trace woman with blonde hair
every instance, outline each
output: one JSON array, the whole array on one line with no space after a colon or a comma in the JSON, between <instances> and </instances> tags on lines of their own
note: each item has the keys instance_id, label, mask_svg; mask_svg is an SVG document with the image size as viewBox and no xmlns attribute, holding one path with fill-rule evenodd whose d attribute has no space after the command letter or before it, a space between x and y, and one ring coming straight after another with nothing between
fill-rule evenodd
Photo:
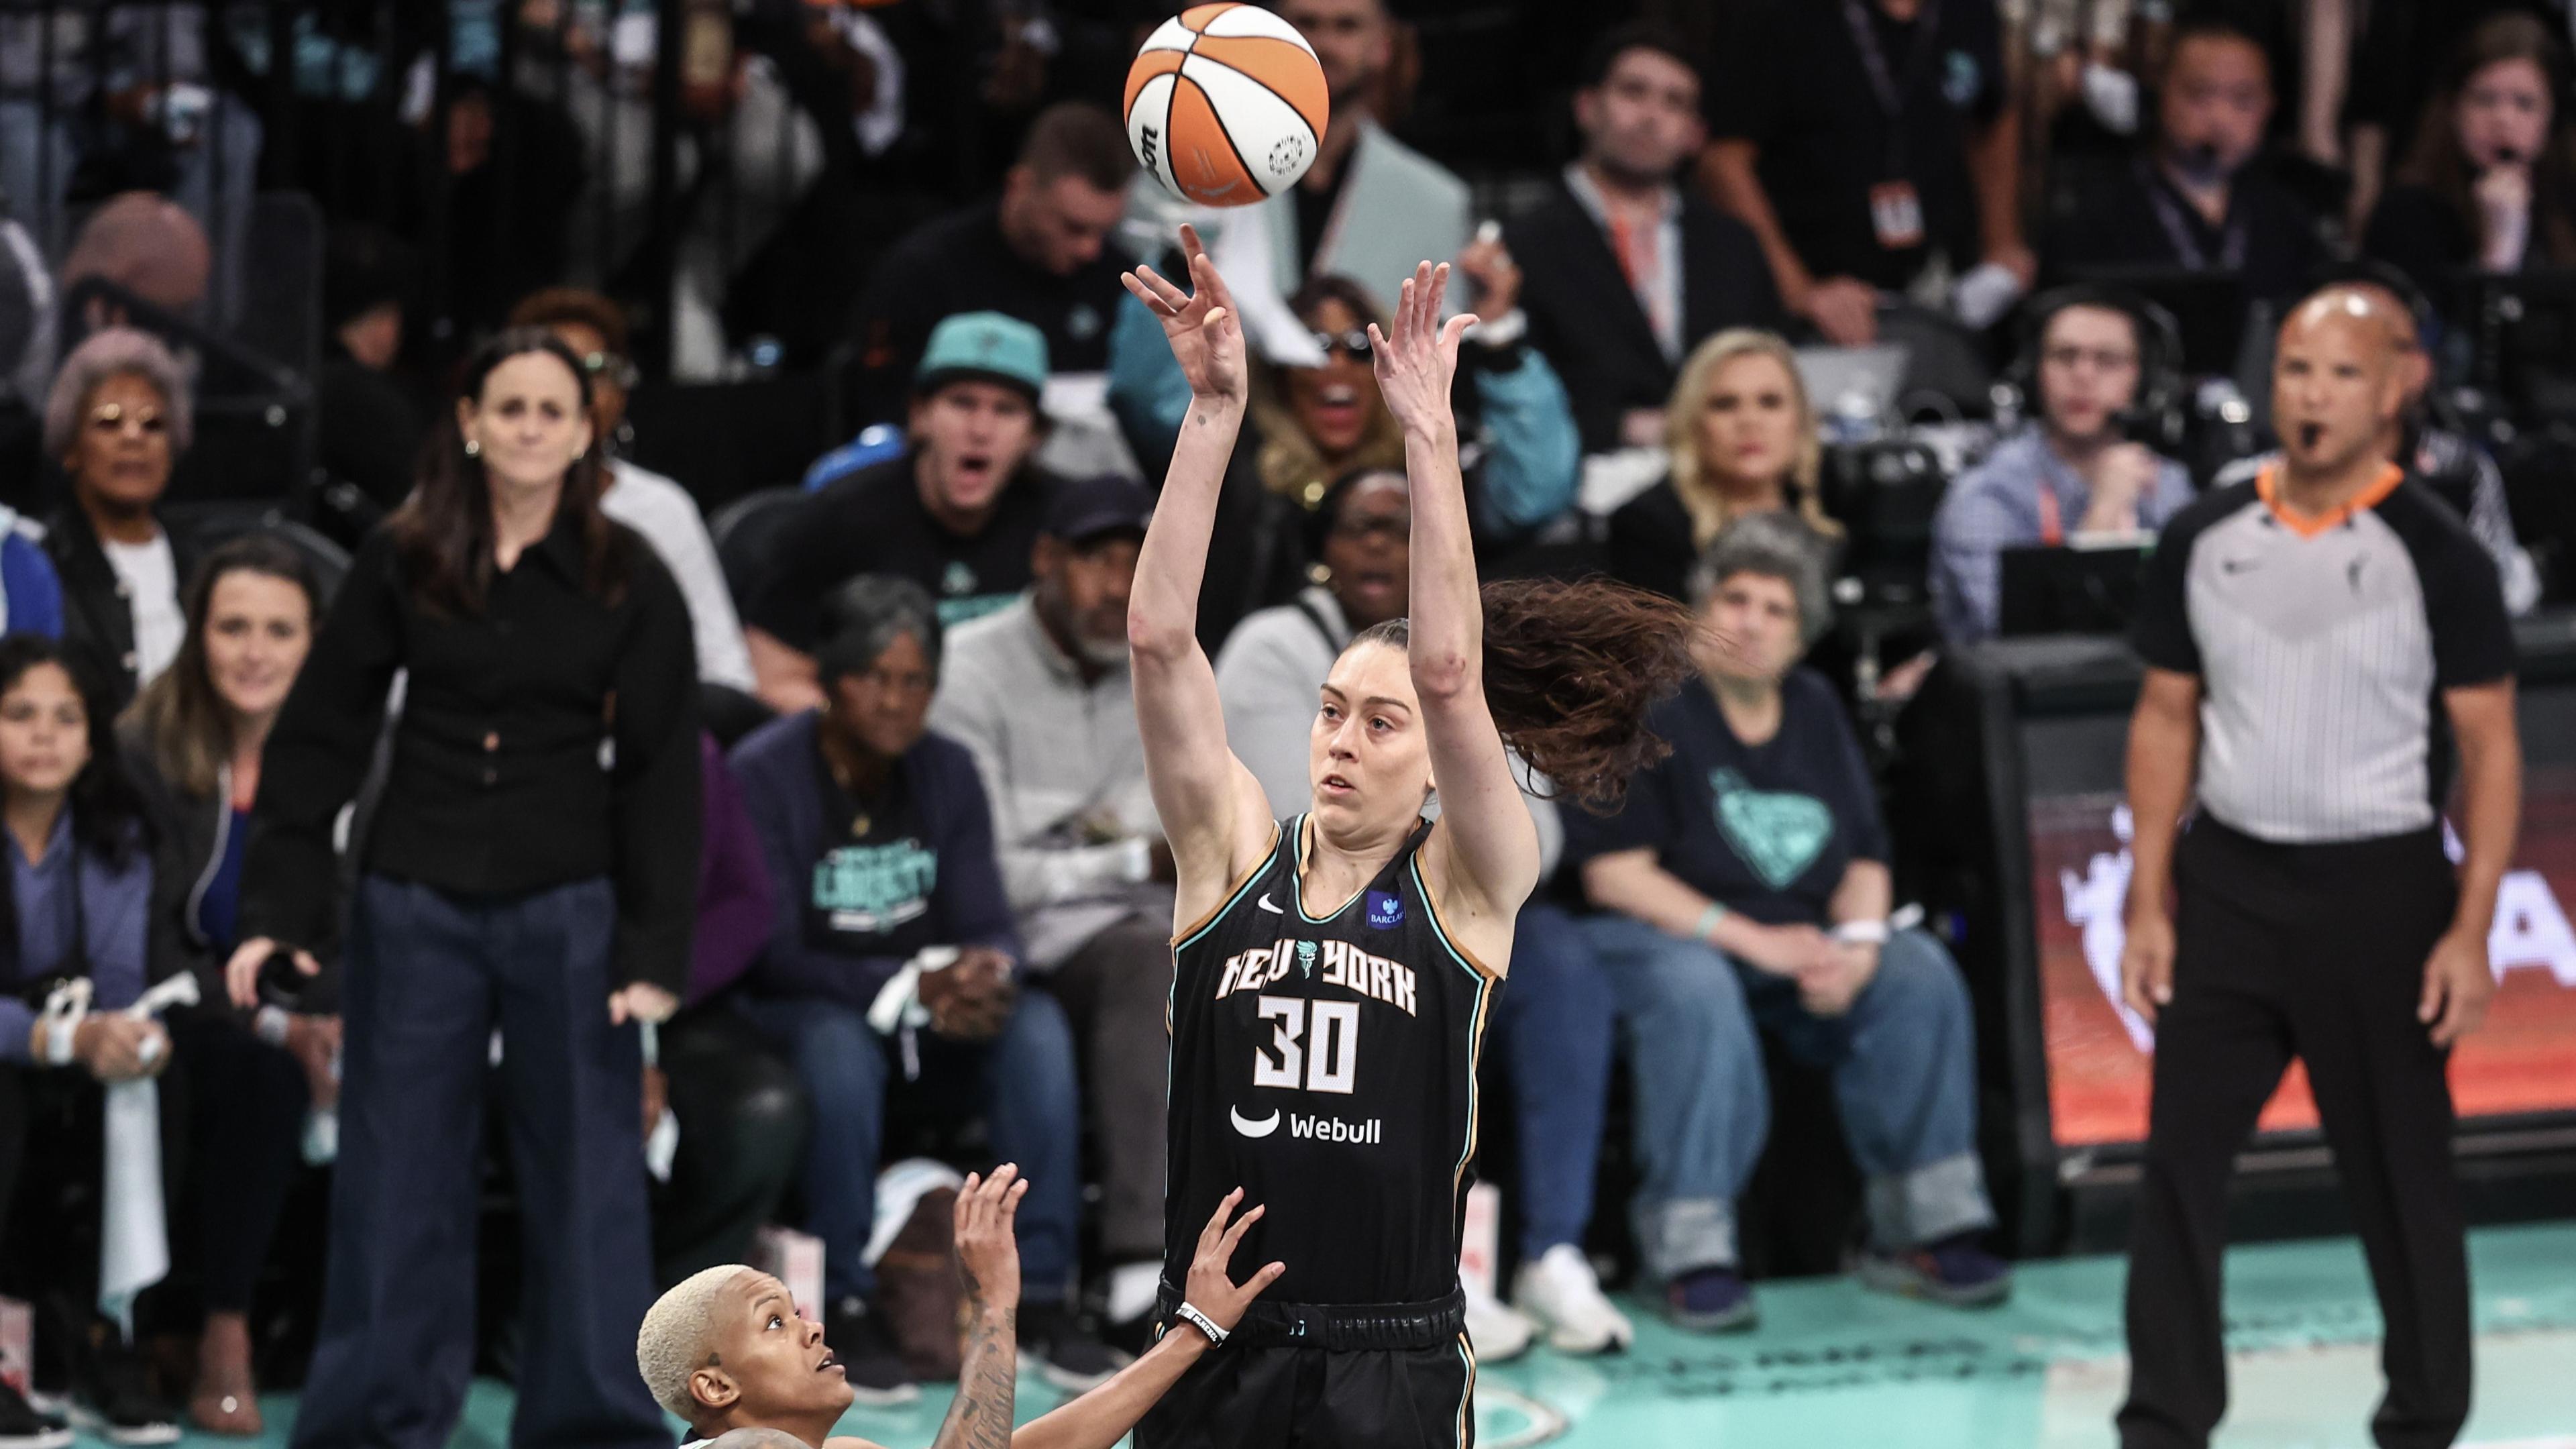
<instances>
[{"instance_id":1,"label":"woman with blonde hair","mask_svg":"<svg viewBox=\"0 0 2576 1449\"><path fill-rule=\"evenodd\" d=\"M1612 514L1607 537L1610 574L1634 586L1682 599L1692 563L1730 520L1749 514L1792 509L1820 535L1838 537L1841 528L1822 513L1818 492L1821 451L1816 415L1787 342L1768 331L1742 328L1721 331L1700 344L1683 363L1666 408L1667 475Z\"/></svg>"}]
</instances>

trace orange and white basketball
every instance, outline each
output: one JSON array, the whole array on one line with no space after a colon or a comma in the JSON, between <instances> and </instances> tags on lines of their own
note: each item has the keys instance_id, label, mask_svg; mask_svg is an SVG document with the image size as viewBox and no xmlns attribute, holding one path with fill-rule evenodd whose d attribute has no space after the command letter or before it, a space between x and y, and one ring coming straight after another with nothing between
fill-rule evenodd
<instances>
[{"instance_id":1,"label":"orange and white basketball","mask_svg":"<svg viewBox=\"0 0 2576 1449\"><path fill-rule=\"evenodd\" d=\"M1255 204L1292 186L1312 164L1328 120L1328 91L1319 63L1306 39L1276 14L1248 3L1211 3L1192 7L1159 27L1145 42L1125 84L1124 116L1132 145L1143 168L1176 194L1200 204L1219 207Z\"/></svg>"}]
</instances>

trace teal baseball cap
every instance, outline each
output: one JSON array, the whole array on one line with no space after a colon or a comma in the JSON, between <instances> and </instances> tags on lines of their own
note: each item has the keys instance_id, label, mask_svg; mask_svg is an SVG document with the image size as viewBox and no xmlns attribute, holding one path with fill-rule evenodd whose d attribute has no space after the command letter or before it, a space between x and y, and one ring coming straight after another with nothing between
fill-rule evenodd
<instances>
[{"instance_id":1,"label":"teal baseball cap","mask_svg":"<svg viewBox=\"0 0 2576 1449\"><path fill-rule=\"evenodd\" d=\"M968 378L998 382L1022 390L1035 402L1044 388L1050 365L1045 338L1036 326L998 312L983 311L954 314L942 319L931 332L915 374L914 390L925 395L952 381Z\"/></svg>"}]
</instances>

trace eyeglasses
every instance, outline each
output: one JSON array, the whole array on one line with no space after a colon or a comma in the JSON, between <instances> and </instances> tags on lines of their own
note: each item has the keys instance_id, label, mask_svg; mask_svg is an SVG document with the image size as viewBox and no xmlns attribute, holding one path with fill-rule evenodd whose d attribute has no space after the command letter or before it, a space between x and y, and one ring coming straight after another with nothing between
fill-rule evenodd
<instances>
[{"instance_id":1,"label":"eyeglasses","mask_svg":"<svg viewBox=\"0 0 2576 1449\"><path fill-rule=\"evenodd\" d=\"M1367 330L1360 328L1337 334L1319 331L1310 334L1315 345L1324 353L1327 360L1337 353L1350 359L1364 361L1370 358L1371 350Z\"/></svg>"},{"instance_id":2,"label":"eyeglasses","mask_svg":"<svg viewBox=\"0 0 2576 1449\"><path fill-rule=\"evenodd\" d=\"M146 437L161 435L167 430L167 421L159 410L147 408L129 410L119 403L107 403L95 408L90 419L91 430L103 434L123 433L129 424Z\"/></svg>"},{"instance_id":3,"label":"eyeglasses","mask_svg":"<svg viewBox=\"0 0 2576 1449\"><path fill-rule=\"evenodd\" d=\"M584 371L591 379L606 381L624 389L632 390L637 380L638 370L630 360L617 354L597 350L582 356L581 363Z\"/></svg>"},{"instance_id":4,"label":"eyeglasses","mask_svg":"<svg viewBox=\"0 0 2576 1449\"><path fill-rule=\"evenodd\" d=\"M2108 372L2136 367L2140 360L2138 353L2132 350L2086 348L2070 345L2059 345L2046 348L2042 355L2044 363L2053 368L2071 369L2088 362L2098 371Z\"/></svg>"}]
</instances>

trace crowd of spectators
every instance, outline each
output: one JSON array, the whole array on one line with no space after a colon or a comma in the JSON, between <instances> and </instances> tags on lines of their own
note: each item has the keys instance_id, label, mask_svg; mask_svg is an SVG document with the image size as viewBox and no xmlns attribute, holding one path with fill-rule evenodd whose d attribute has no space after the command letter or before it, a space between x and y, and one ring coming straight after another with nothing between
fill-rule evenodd
<instances>
[{"instance_id":1,"label":"crowd of spectators","mask_svg":"<svg viewBox=\"0 0 2576 1449\"><path fill-rule=\"evenodd\" d=\"M1348 642L1405 612L1410 504L1403 443L1371 372L1371 330L1419 259L1452 261L1474 312L1457 382L1461 460L1486 573L1601 574L1686 602L1708 625L1702 673L1656 720L1673 752L1600 816L1529 782L1548 882L1522 912L1495 1041L1513 1126L1508 1294L1470 1294L1480 1351L1602 1352L1634 1334L1602 1286L1593 1193L1619 1063L1634 1075L1629 1233L1642 1283L1674 1323L1719 1332L1756 1313L1739 1217L1770 1115L1764 1043L1826 1078L1866 1197L1851 1234L1864 1282L1968 1306L2010 1291L1977 1148L1974 1013L1952 940L1883 925L1906 891L1859 711L1893 706L1936 660L2015 631L2006 559L2020 550L2145 544L2201 491L2260 469L2272 320L2320 284L2365 290L2402 323L2408 405L2383 447L2453 508L2522 613L2565 584L2571 540L2516 536L2514 439L2576 420L2476 394L2489 291L2576 267L2576 140L2562 5L2313 1L2295 26L2250 0L2170 8L2040 0L1731 0L1612 13L1548 97L1564 148L1474 185L1407 140L1407 114L1440 75L1398 0L1277 0L1320 59L1334 120L1304 181L1256 207L1198 212L1141 178L1111 103L1135 15L825 2L687 6L690 197L755 171L810 189L742 238L759 260L729 278L732 221L653 217L619 127L649 128L658 25L632 4L448 1L374 35L310 6L107 5L99 19L0 20L0 807L11 867L0 879L0 1293L39 1305L37 1374L136 1443L175 1423L256 1435L261 1387L282 1217L327 1168L333 1215L307 1416L443 1436L473 1360L472 1230L487 1113L505 1124L526 1291L512 1351L523 1426L642 1443L654 1410L610 1373L654 1288L744 1257L773 1222L821 1240L827 1334L868 1403L910 1399L909 1327L885 1286L879 1174L916 1152L1021 1166L1022 1343L1061 1388L1100 1384L1147 1341L1161 1257L1172 862L1145 787L1125 628L1139 545L1190 397L1161 329L1117 279L1195 220L1238 297L1254 356L1250 426L1222 488L1200 618L1234 748L1283 818L1304 808L1317 686ZM227 310L263 294L243 229L276 101L304 144L403 77L446 121L444 219L363 210L331 187L310 392L319 487L240 479L244 454L202 447ZM720 373L769 335L838 397L841 436L738 501L653 469L641 326ZM1868 520L1837 515L1833 459L1932 422L1951 466L1905 594L1842 576ZM100 1204L136 1082L158 1080L170 1218L139 1300ZM596 216L666 229L667 296L567 260L582 185L608 189ZM1916 668L1852 671L1835 612L1914 601L1888 639ZM191 508L214 473L266 515ZM0 1438L52 1432L0 1385ZM430 273L447 278L446 337L419 327ZM194 1337L187 1372L147 1360L153 1334Z\"/></svg>"}]
</instances>

